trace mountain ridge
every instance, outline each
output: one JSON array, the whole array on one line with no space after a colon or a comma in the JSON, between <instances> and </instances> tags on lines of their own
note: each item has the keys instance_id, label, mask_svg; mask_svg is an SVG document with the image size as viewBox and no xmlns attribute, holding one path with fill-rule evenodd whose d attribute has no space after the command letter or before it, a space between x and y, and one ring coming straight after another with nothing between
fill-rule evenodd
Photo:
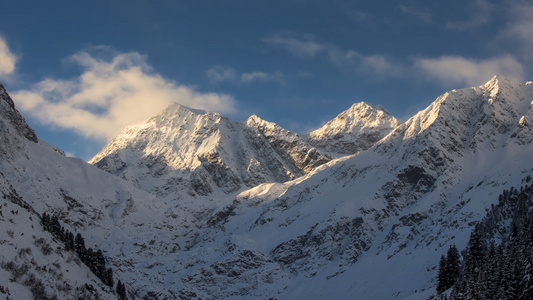
<instances>
[{"instance_id":1,"label":"mountain ridge","mask_svg":"<svg viewBox=\"0 0 533 300\"><path fill-rule=\"evenodd\" d=\"M436 269L442 250L453 244L463 249L468 239L468 233L504 188L519 186L524 177L533 173L531 120L532 115L533 83L516 84L500 75L481 86L447 92L404 123L398 125L366 150L314 165L319 160L303 137L254 116L243 122L234 122L215 113L193 112L181 107L175 107L143 124L131 126L115 142L116 158L104 152L106 172L64 155L40 140L36 143L24 137L24 131L15 130L4 113L0 117L9 130L0 130L2 140L17 140L20 147L16 157L0 157L0 186L4 195L17 192L38 213L56 213L69 228L84 231L87 240L105 251L110 264L138 296L156 298L263 298L267 295L282 299L306 298L379 299L428 298L435 290ZM188 157L163 156L166 137L185 137L185 143L169 146L208 150ZM198 174L179 173L175 176L166 171L190 158L200 170ZM272 170L287 170L293 174L278 182L270 181L265 159L279 162ZM189 190L171 190L190 184L184 179L196 179L212 192L188 194ZM251 182L252 189L245 185L243 172L253 167L262 168L264 177ZM298 174L285 159L295 156L303 167L306 161L311 168ZM1 144L6 152L13 151L12 144ZM141 164L130 170L133 157ZM240 158L247 162L239 170ZM126 177L127 182L108 173ZM184 109L178 118L174 112ZM256 157L257 164L249 163Z\"/></svg>"}]
</instances>

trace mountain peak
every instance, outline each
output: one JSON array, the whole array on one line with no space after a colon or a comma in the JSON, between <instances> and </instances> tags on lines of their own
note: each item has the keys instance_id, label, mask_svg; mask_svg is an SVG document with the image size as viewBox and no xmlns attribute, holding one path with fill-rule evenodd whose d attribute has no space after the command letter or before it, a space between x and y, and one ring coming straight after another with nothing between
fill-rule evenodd
<instances>
[{"instance_id":1,"label":"mountain peak","mask_svg":"<svg viewBox=\"0 0 533 300\"><path fill-rule=\"evenodd\" d=\"M373 117L376 115L380 116L382 115L394 119L394 117L381 105L374 105L364 102L359 102L353 104L350 108L340 115L352 115L358 118L364 118Z\"/></svg>"},{"instance_id":2,"label":"mountain peak","mask_svg":"<svg viewBox=\"0 0 533 300\"><path fill-rule=\"evenodd\" d=\"M492 97L493 97L500 93L504 90L516 90L519 85L519 84L508 78L504 76L500 75L495 75L493 78L483 85L481 87L486 90L490 91L491 98Z\"/></svg>"},{"instance_id":3,"label":"mountain peak","mask_svg":"<svg viewBox=\"0 0 533 300\"><path fill-rule=\"evenodd\" d=\"M199 109L194 109L183 105L176 102L172 102L161 114L170 114L191 113L197 115L203 115L208 113L207 111Z\"/></svg>"},{"instance_id":4,"label":"mountain peak","mask_svg":"<svg viewBox=\"0 0 533 300\"><path fill-rule=\"evenodd\" d=\"M492 86L501 82L502 83L512 82L513 81L505 76L496 74L488 82L483 85L486 86Z\"/></svg>"},{"instance_id":5,"label":"mountain peak","mask_svg":"<svg viewBox=\"0 0 533 300\"><path fill-rule=\"evenodd\" d=\"M380 105L375 106L364 102L354 103L348 110L343 112L320 128L308 134L311 143L316 147L341 154L353 154L367 149L395 128L399 123L391 114Z\"/></svg>"},{"instance_id":6,"label":"mountain peak","mask_svg":"<svg viewBox=\"0 0 533 300\"><path fill-rule=\"evenodd\" d=\"M255 127L259 129L267 129L267 128L272 130L277 129L281 129L281 127L275 123L264 120L258 116L254 114L247 119L246 124L249 127Z\"/></svg>"}]
</instances>

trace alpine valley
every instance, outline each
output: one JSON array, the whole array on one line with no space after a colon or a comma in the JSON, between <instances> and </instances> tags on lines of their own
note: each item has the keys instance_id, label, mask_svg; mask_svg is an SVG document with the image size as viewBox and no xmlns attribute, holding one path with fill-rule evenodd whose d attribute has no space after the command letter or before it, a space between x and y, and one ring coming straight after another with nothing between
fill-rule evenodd
<instances>
[{"instance_id":1,"label":"alpine valley","mask_svg":"<svg viewBox=\"0 0 533 300\"><path fill-rule=\"evenodd\" d=\"M88 163L76 158L66 157L62 151L39 139L16 109L4 87L0 85L0 225L0 299L252 299L427 299L436 295L439 258L453 245L465 250L473 229L497 203L502 191L523 186L533 174L533 82L519 84L501 76L496 76L482 86L447 92L402 124L382 107L363 103L355 104L322 127L308 134L293 133L254 115L243 122L236 122L215 113L197 110L174 104L145 122L127 127ZM114 281L124 283L127 292L124 296L92 269L97 268L61 241L67 231L83 235L85 245L105 255L105 265L112 270ZM62 233L48 232L44 215L53 217L63 228Z\"/></svg>"}]
</instances>

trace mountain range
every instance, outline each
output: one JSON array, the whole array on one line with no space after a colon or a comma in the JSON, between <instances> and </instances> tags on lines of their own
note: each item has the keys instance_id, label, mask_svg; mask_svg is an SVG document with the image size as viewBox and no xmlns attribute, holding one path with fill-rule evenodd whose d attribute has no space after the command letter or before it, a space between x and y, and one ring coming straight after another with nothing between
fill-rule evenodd
<instances>
[{"instance_id":1,"label":"mountain range","mask_svg":"<svg viewBox=\"0 0 533 300\"><path fill-rule=\"evenodd\" d=\"M532 145L533 83L518 84L500 75L481 86L447 92L402 124L381 106L358 102L316 131L304 135L288 131L255 115L242 122L236 122L217 114L173 104L149 121L127 127L87 164L80 159L66 157L62 151L39 139L20 114L4 88L0 85L0 186L3 197L0 219L7 231L0 233L1 260L0 295L36 295L31 275L40 279L41 294L69 300L81 292L100 299L117 297L110 288L100 283L71 253L60 248L52 235L37 227L42 213L55 215L70 232L82 232L87 244L102 250L117 279L125 283L130 296L149 299L295 298L380 299L425 299L435 293L438 259L453 244L464 248L473 227L498 200L498 194L504 189L521 186L525 177L533 173ZM51 244L57 249L52 255L41 255L43 242ZM31 261L38 266L21 274L15 267ZM42 271L44 266L62 277ZM71 288L60 287L66 281ZM74 271L79 276L66 276Z\"/></svg>"}]
</instances>

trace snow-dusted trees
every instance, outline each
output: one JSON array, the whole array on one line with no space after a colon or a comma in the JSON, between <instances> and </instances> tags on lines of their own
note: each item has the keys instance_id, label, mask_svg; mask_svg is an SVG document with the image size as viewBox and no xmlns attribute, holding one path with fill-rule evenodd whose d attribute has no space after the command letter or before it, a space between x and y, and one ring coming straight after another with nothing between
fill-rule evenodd
<instances>
[{"instance_id":1,"label":"snow-dusted trees","mask_svg":"<svg viewBox=\"0 0 533 300\"><path fill-rule=\"evenodd\" d=\"M76 252L81 261L105 284L113 288L114 282L112 269L106 267L105 257L103 253L100 249L93 250L92 248L87 249L85 245L85 240L81 234L78 232L74 238L74 234L69 231L64 229L59 222L59 218L55 215L52 217L44 212L41 218L41 222L43 229L52 233L57 238L63 242L65 246L65 250Z\"/></svg>"},{"instance_id":2,"label":"snow-dusted trees","mask_svg":"<svg viewBox=\"0 0 533 300\"><path fill-rule=\"evenodd\" d=\"M116 287L116 290L119 300L123 300L127 299L126 290L125 285L119 280Z\"/></svg>"},{"instance_id":3,"label":"snow-dusted trees","mask_svg":"<svg viewBox=\"0 0 533 300\"><path fill-rule=\"evenodd\" d=\"M440 293L452 287L459 277L461 270L461 266L460 255L458 250L455 245L451 245L447 252L446 258L444 255L441 258L439 265L437 292Z\"/></svg>"},{"instance_id":4,"label":"snow-dusted trees","mask_svg":"<svg viewBox=\"0 0 533 300\"><path fill-rule=\"evenodd\" d=\"M524 186L520 190L514 189L506 190L500 195L498 204L493 206L484 219L475 226L464 253L464 262L459 269L460 274L456 282L452 284L453 289L450 295L450 299L533 299L533 186ZM447 289L449 269L447 270L451 253L451 247L446 256L440 259L437 291L441 293ZM458 251L454 256L458 255Z\"/></svg>"}]
</instances>

